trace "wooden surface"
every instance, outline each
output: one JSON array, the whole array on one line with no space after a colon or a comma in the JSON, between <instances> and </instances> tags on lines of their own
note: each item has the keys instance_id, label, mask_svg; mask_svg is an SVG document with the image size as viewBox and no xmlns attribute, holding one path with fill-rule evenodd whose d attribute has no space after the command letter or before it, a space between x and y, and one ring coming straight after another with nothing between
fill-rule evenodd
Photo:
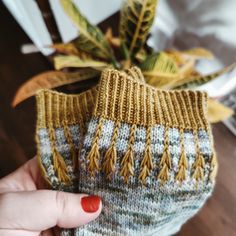
<instances>
[{"instance_id":1,"label":"wooden surface","mask_svg":"<svg viewBox=\"0 0 236 236\"><path fill-rule=\"evenodd\" d=\"M29 158L35 155L36 148L34 140L35 122L35 102L34 98L29 99L14 109L10 105L17 88L26 80L40 72L50 69L51 67L47 60L40 54L24 55L20 53L21 44L30 43L30 40L20 28L12 17L7 11L1 2L0 4L0 77L1 84L0 89L0 177L7 174L23 163ZM199 214L187 223L177 235L182 236L231 236L236 235L236 153L236 139L223 124L216 124L213 129L220 167L215 190L212 198L206 204ZM105 29L109 23L115 24L113 20L102 25Z\"/></svg>"}]
</instances>

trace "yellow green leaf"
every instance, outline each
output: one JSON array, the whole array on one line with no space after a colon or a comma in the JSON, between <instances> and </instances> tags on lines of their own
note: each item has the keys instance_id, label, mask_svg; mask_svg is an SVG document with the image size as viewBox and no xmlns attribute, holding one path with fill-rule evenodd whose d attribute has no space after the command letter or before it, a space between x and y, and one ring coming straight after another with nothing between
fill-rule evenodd
<instances>
[{"instance_id":1,"label":"yellow green leaf","mask_svg":"<svg viewBox=\"0 0 236 236\"><path fill-rule=\"evenodd\" d=\"M61 0L61 4L68 15L73 21L75 25L79 30L80 35L77 39L73 41L76 47L77 47L84 51L88 52L97 57L105 59L114 59L113 53L111 48L105 37L99 28L93 25L81 14L79 10L72 1L73 0Z\"/></svg>"},{"instance_id":2,"label":"yellow green leaf","mask_svg":"<svg viewBox=\"0 0 236 236\"><path fill-rule=\"evenodd\" d=\"M43 89L48 89L55 88L60 86L93 78L101 74L100 73L100 72L96 70L88 68L83 68L85 69L82 69L77 72L70 73L66 73L61 71L50 71L42 73L38 75L37 75L26 82L19 88L13 100L12 105L14 107L26 99L34 95L38 90Z\"/></svg>"},{"instance_id":3,"label":"yellow green leaf","mask_svg":"<svg viewBox=\"0 0 236 236\"><path fill-rule=\"evenodd\" d=\"M157 4L157 0L126 0L121 10L119 34L122 42L124 42L128 50L131 57L134 57L137 52L141 49L144 43L152 25L155 15L156 6Z\"/></svg>"},{"instance_id":4,"label":"yellow green leaf","mask_svg":"<svg viewBox=\"0 0 236 236\"><path fill-rule=\"evenodd\" d=\"M87 67L98 68L102 68L108 66L108 64L104 62L92 60L93 59L86 59L84 60L80 58L77 56L69 55L71 56L56 56L54 59L54 65L55 69L59 70L63 68L70 67L82 68Z\"/></svg>"},{"instance_id":5,"label":"yellow green leaf","mask_svg":"<svg viewBox=\"0 0 236 236\"><path fill-rule=\"evenodd\" d=\"M179 52L182 53L190 57L192 57L196 59L213 59L214 57L213 53L210 51L204 48L199 47L193 48L187 50L181 51Z\"/></svg>"},{"instance_id":6,"label":"yellow green leaf","mask_svg":"<svg viewBox=\"0 0 236 236\"><path fill-rule=\"evenodd\" d=\"M187 77L191 75L195 70L195 60L193 59L188 59L190 60L186 60L186 62L179 68L179 72L182 76L183 77Z\"/></svg>"},{"instance_id":7,"label":"yellow green leaf","mask_svg":"<svg viewBox=\"0 0 236 236\"><path fill-rule=\"evenodd\" d=\"M177 64L181 66L182 65L186 63L189 59L193 60L204 59L213 59L214 57L214 55L208 50L203 48L199 48L199 47L197 48L192 48L187 50L181 51L180 51L173 49L169 49L165 51L166 53L174 59Z\"/></svg>"},{"instance_id":8,"label":"yellow green leaf","mask_svg":"<svg viewBox=\"0 0 236 236\"><path fill-rule=\"evenodd\" d=\"M179 66L183 65L186 61L186 56L185 58L184 54L180 53L181 52L173 49L169 49L164 51L164 52L175 61L175 63Z\"/></svg>"},{"instance_id":9,"label":"yellow green leaf","mask_svg":"<svg viewBox=\"0 0 236 236\"><path fill-rule=\"evenodd\" d=\"M156 87L160 87L171 82L172 80L179 79L179 69L177 65L174 60L165 53L161 52L147 57L146 60L142 62L139 66L140 67L147 82L151 85Z\"/></svg>"},{"instance_id":10,"label":"yellow green leaf","mask_svg":"<svg viewBox=\"0 0 236 236\"><path fill-rule=\"evenodd\" d=\"M190 59L186 61L185 62L185 63L179 67L179 75L178 77L171 80L167 83L166 83L160 88L165 89L171 89L175 87L180 84L182 84L188 82L190 77L196 76L200 76L200 73L196 71L194 67L195 65L195 61L194 59Z\"/></svg>"},{"instance_id":11,"label":"yellow green leaf","mask_svg":"<svg viewBox=\"0 0 236 236\"><path fill-rule=\"evenodd\" d=\"M167 54L163 52L159 52L161 53L154 54L147 57L145 61L142 62L139 66L143 72L144 73L145 73L148 75L154 75L159 72L161 73L174 74L178 74L179 69L178 68L178 67L172 58L167 55Z\"/></svg>"},{"instance_id":12,"label":"yellow green leaf","mask_svg":"<svg viewBox=\"0 0 236 236\"><path fill-rule=\"evenodd\" d=\"M219 102L215 100L211 99L209 99L208 104L208 118L211 123L216 123L224 120L232 116L234 112L233 110L225 106Z\"/></svg>"}]
</instances>

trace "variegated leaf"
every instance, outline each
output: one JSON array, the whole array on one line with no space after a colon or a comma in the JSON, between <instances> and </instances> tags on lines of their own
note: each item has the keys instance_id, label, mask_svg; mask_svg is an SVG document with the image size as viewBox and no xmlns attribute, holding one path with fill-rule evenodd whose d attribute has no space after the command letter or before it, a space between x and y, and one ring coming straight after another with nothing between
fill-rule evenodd
<instances>
[{"instance_id":1,"label":"variegated leaf","mask_svg":"<svg viewBox=\"0 0 236 236\"><path fill-rule=\"evenodd\" d=\"M70 43L61 43L55 44L50 47L54 48L58 53L69 55L73 55L77 56L81 59L85 60L86 59L92 59L92 55L86 52L81 50L74 45L73 41Z\"/></svg>"},{"instance_id":2,"label":"variegated leaf","mask_svg":"<svg viewBox=\"0 0 236 236\"><path fill-rule=\"evenodd\" d=\"M200 86L209 82L224 74L229 72L230 71L235 68L236 64L236 63L235 63L231 65L213 73L206 75L200 75L189 77L184 80L184 82L182 81L178 81L180 82L176 83L174 87L177 89L191 89ZM187 79L187 83L186 81Z\"/></svg>"},{"instance_id":3,"label":"variegated leaf","mask_svg":"<svg viewBox=\"0 0 236 236\"><path fill-rule=\"evenodd\" d=\"M13 100L12 105L14 107L26 99L34 95L38 90L43 89L48 89L55 88L60 86L93 78L100 75L100 72L96 70L88 68L83 68L85 69L82 69L77 72L69 73L65 73L61 71L50 71L42 73L32 78L23 84L18 90Z\"/></svg>"},{"instance_id":4,"label":"variegated leaf","mask_svg":"<svg viewBox=\"0 0 236 236\"><path fill-rule=\"evenodd\" d=\"M61 0L61 3L65 11L68 15L73 21L75 25L79 30L80 35L77 39L73 41L76 47L77 47L84 51L88 52L97 57L105 59L109 59L114 60L114 58L112 50L110 46L105 37L99 28L93 25L83 16L75 5L72 1L73 0Z\"/></svg>"},{"instance_id":5,"label":"variegated leaf","mask_svg":"<svg viewBox=\"0 0 236 236\"><path fill-rule=\"evenodd\" d=\"M178 67L173 59L163 52L161 52L147 57L145 61L142 62L139 66L141 69L145 77L147 82L151 85L156 87L160 87L171 82L173 80L179 79L179 71Z\"/></svg>"},{"instance_id":6,"label":"variegated leaf","mask_svg":"<svg viewBox=\"0 0 236 236\"><path fill-rule=\"evenodd\" d=\"M63 68L70 67L82 68L86 67L97 68L103 68L107 66L108 66L108 64L104 62L92 60L93 59L86 59L84 60L80 58L77 56L69 55L71 56L56 56L54 59L54 65L55 69L59 70Z\"/></svg>"},{"instance_id":7,"label":"variegated leaf","mask_svg":"<svg viewBox=\"0 0 236 236\"><path fill-rule=\"evenodd\" d=\"M214 57L214 55L210 51L203 48L191 48L191 49L180 51L173 49L169 49L165 51L167 53L175 60L178 65L182 65L182 64L186 63L186 61L190 59L194 60L205 59L213 59Z\"/></svg>"},{"instance_id":8,"label":"variegated leaf","mask_svg":"<svg viewBox=\"0 0 236 236\"><path fill-rule=\"evenodd\" d=\"M196 71L194 65L195 67L195 60L193 59L188 59L190 60L186 60L184 64L179 67L179 77L172 80L165 84L160 88L165 89L171 89L175 87L176 85L181 84L188 82L190 76L191 77L195 76L200 76L200 73Z\"/></svg>"},{"instance_id":9,"label":"variegated leaf","mask_svg":"<svg viewBox=\"0 0 236 236\"><path fill-rule=\"evenodd\" d=\"M180 69L179 75L180 74L179 78L177 78L171 81L167 84L166 83L163 87L162 85L162 89L173 89L179 85L180 84L184 84L188 82L190 78L195 77L200 77L204 76L193 68L189 68L189 72L187 67L187 66L191 66L187 64L185 64L183 69L185 70L184 72Z\"/></svg>"},{"instance_id":10,"label":"variegated leaf","mask_svg":"<svg viewBox=\"0 0 236 236\"><path fill-rule=\"evenodd\" d=\"M155 11L157 3L157 0L128 0L124 2L123 8L121 9L120 26L119 34L122 42L124 42L128 50L131 57L134 57L137 52L141 49L144 43L152 25L155 15Z\"/></svg>"}]
</instances>

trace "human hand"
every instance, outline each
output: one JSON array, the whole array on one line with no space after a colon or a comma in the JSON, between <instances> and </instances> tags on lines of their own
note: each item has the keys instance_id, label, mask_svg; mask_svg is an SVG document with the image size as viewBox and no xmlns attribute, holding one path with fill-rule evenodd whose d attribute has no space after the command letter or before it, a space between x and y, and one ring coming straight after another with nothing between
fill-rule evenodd
<instances>
[{"instance_id":1,"label":"human hand","mask_svg":"<svg viewBox=\"0 0 236 236\"><path fill-rule=\"evenodd\" d=\"M85 194L76 194L47 190L38 190L42 188L43 182L37 160L33 158L13 173L1 179L0 180L0 236L36 236L41 235L46 236L56 235L59 229L54 226L58 226L62 228L74 228L85 224L97 218L101 211L102 205L100 198L96 196L88 196Z\"/></svg>"}]
</instances>

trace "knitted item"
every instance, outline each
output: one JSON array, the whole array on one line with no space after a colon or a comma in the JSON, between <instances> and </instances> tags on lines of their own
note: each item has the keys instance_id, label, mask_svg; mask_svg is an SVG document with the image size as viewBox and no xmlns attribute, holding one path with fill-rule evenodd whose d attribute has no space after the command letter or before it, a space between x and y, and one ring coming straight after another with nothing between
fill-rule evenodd
<instances>
[{"instance_id":1,"label":"knitted item","mask_svg":"<svg viewBox=\"0 0 236 236\"><path fill-rule=\"evenodd\" d=\"M67 95L46 90L39 92L37 96L38 115L37 132L38 152L40 161L45 177L54 189L100 195L103 202L103 210L100 216L94 221L75 230L64 230L61 235L170 235L178 231L181 225L197 212L211 194L213 188L217 165L213 147L211 131L205 117L207 97L205 93L189 91L158 91L143 83L143 77L138 69L127 70L128 75L136 77L136 81L122 72L111 70L104 71L97 89L93 89L78 95ZM83 132L86 128L85 122L90 119L84 139ZM79 153L79 171L77 171L77 157ZM79 150L82 143L82 150Z\"/></svg>"},{"instance_id":2,"label":"knitted item","mask_svg":"<svg viewBox=\"0 0 236 236\"><path fill-rule=\"evenodd\" d=\"M47 90L41 90L36 96L38 113L37 122L36 139L38 146L38 158L42 171L47 182L51 185L53 189L62 190L75 191L76 187L75 183L77 170L78 154L79 147L82 141L83 134L85 131L85 122L90 117L96 95L96 88L94 88L78 95L67 95L53 91Z\"/></svg>"},{"instance_id":3,"label":"knitted item","mask_svg":"<svg viewBox=\"0 0 236 236\"><path fill-rule=\"evenodd\" d=\"M96 87L89 90L78 95L68 95L50 90L42 90L38 92L36 96L37 106L37 120L36 141L38 145L38 158L42 171L47 182L51 185L53 189L60 190L65 190L76 191L77 186L74 182L76 178L79 146L82 144L86 123L91 116L95 101L97 91ZM141 72L137 67L133 67L127 70L127 73L121 72L124 77L128 76L141 81L145 81Z\"/></svg>"},{"instance_id":4,"label":"knitted item","mask_svg":"<svg viewBox=\"0 0 236 236\"><path fill-rule=\"evenodd\" d=\"M36 137L38 154L37 154L43 175L53 190L57 190L73 192L77 192L78 172L78 159L79 149L82 143L85 130L86 121L90 118L96 95L96 88L94 88L78 95L67 95L49 90L41 90L36 96L38 113L37 111L37 124ZM69 236L74 234L74 229L63 229L60 234Z\"/></svg>"},{"instance_id":5,"label":"knitted item","mask_svg":"<svg viewBox=\"0 0 236 236\"><path fill-rule=\"evenodd\" d=\"M190 91L163 91L157 90L141 82L135 81L130 78L125 78L122 73L114 70L105 70L102 75L99 85L96 103L91 120L90 120L79 160L79 192L98 195L103 199L103 210L100 216L94 221L77 229L75 235L169 235L176 233L184 223L198 211L212 193L217 166L210 127L206 117L206 111L207 97L206 93Z\"/></svg>"},{"instance_id":6,"label":"knitted item","mask_svg":"<svg viewBox=\"0 0 236 236\"><path fill-rule=\"evenodd\" d=\"M78 95L68 95L50 90L42 90L38 92L36 96L37 104L37 121L36 138L38 154L37 154L43 175L45 179L52 189L64 191L77 192L78 168L78 158L79 150L83 140L86 123L90 117L92 112L96 96L97 88L93 88ZM143 75L139 69L135 67L127 70L127 74L123 72L124 77L128 75L140 81L144 81ZM61 235L73 235L73 230L63 230Z\"/></svg>"}]
</instances>

